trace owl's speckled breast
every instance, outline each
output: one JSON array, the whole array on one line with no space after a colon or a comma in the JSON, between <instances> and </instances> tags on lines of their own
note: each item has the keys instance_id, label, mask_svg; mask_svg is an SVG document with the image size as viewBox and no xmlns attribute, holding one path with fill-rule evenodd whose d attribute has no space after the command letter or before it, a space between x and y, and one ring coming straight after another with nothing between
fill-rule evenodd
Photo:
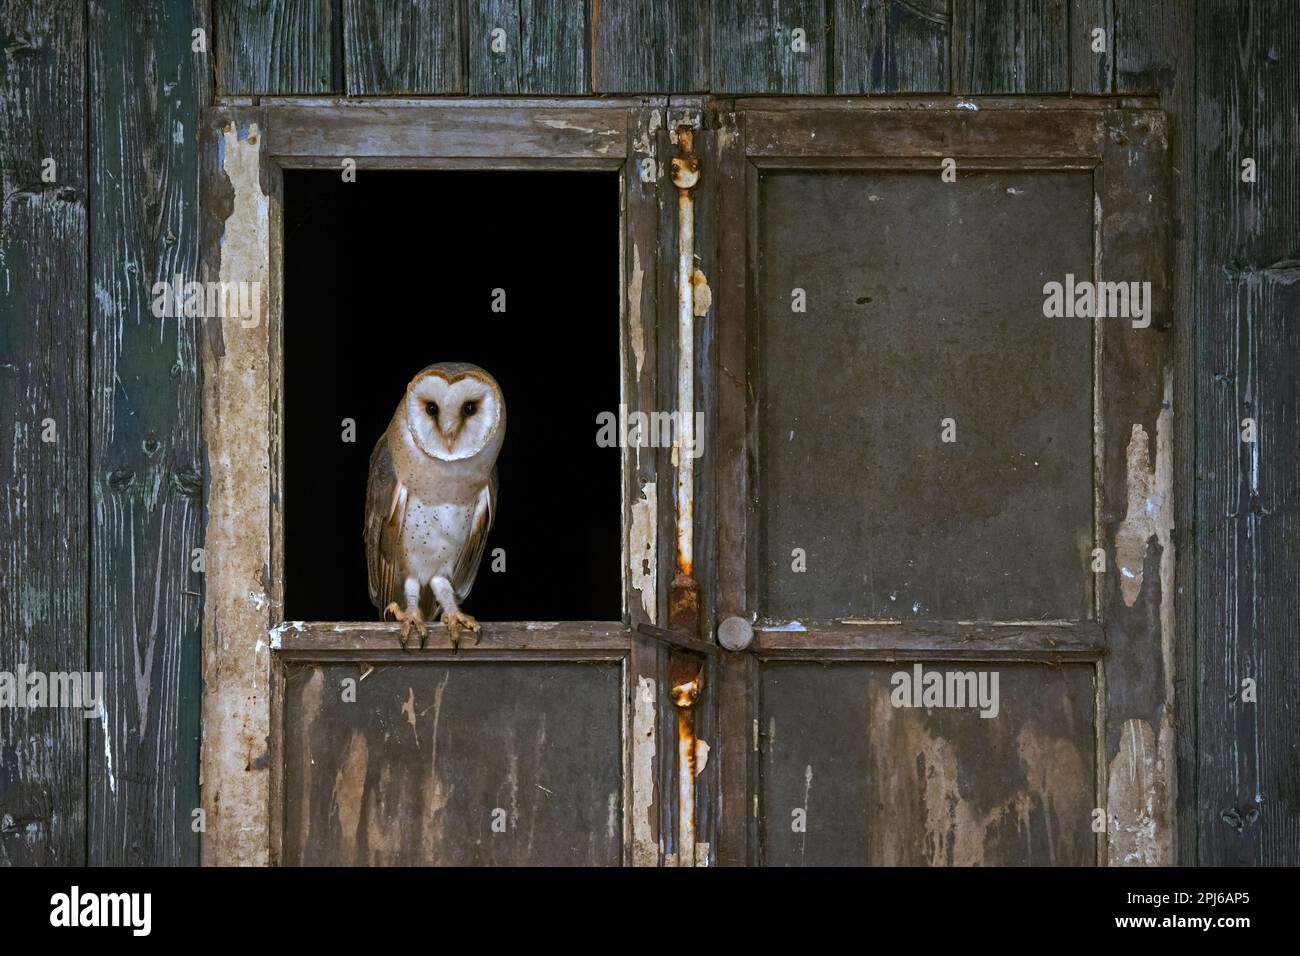
<instances>
[{"instance_id":1,"label":"owl's speckled breast","mask_svg":"<svg viewBox=\"0 0 1300 956\"><path fill-rule=\"evenodd\" d=\"M435 575L451 579L454 567L470 531L474 508L466 505L427 503L413 496L408 499L404 524L402 530L402 548L409 566L406 572L426 581Z\"/></svg>"},{"instance_id":2,"label":"owl's speckled breast","mask_svg":"<svg viewBox=\"0 0 1300 956\"><path fill-rule=\"evenodd\" d=\"M395 473L407 492L405 515L401 535L401 551L405 557L404 575L413 575L426 582L433 576L450 577L469 536L480 496L490 479L494 455L481 455L466 459L449 461L430 457L419 448L407 428L399 421L389 431Z\"/></svg>"}]
</instances>

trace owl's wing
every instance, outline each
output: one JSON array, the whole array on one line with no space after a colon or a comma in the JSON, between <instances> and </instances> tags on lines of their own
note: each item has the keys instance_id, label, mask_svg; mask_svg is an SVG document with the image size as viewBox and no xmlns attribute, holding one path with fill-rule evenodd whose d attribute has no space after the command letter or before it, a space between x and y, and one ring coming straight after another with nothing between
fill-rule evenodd
<instances>
[{"instance_id":1,"label":"owl's wing","mask_svg":"<svg viewBox=\"0 0 1300 956\"><path fill-rule=\"evenodd\" d=\"M452 584L458 601L464 601L469 595L485 550L488 536L494 520L497 489L497 472L494 466L489 482L480 493L472 521L469 535L454 567Z\"/></svg>"},{"instance_id":2,"label":"owl's wing","mask_svg":"<svg viewBox=\"0 0 1300 956\"><path fill-rule=\"evenodd\" d=\"M391 601L398 599L394 585L398 576L400 535L404 520L407 496L405 487L398 481L385 434L379 439L371 455L367 488L364 533L368 571L370 600L381 613Z\"/></svg>"}]
</instances>

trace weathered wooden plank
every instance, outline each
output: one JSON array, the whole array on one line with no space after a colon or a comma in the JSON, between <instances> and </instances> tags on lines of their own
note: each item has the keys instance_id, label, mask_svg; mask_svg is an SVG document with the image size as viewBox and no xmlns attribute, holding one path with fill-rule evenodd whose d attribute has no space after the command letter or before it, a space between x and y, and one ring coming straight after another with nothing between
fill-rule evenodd
<instances>
[{"instance_id":1,"label":"weathered wooden plank","mask_svg":"<svg viewBox=\"0 0 1300 956\"><path fill-rule=\"evenodd\" d=\"M1070 92L1102 94L1111 92L1115 45L1114 14L1114 0L1071 0L1069 8L1070 53ZM1101 35L1094 35L1097 30L1103 31Z\"/></svg>"},{"instance_id":2,"label":"weathered wooden plank","mask_svg":"<svg viewBox=\"0 0 1300 956\"><path fill-rule=\"evenodd\" d=\"M949 89L948 72L950 15L948 0L834 0L834 60L835 92L843 94L864 93L945 92Z\"/></svg>"},{"instance_id":3,"label":"weathered wooden plank","mask_svg":"<svg viewBox=\"0 0 1300 956\"><path fill-rule=\"evenodd\" d=\"M1160 112L1114 110L1100 115L1097 121L1106 133L1106 155L1096 191L1098 240L1095 273L1101 282L1149 282L1143 319L1113 316L1096 320L1098 413L1097 544L1108 557L1105 573L1098 574L1098 615L1108 635L1108 654L1104 664L1104 798L1108 816L1106 857L1111 865L1169 865L1173 857L1174 737L1175 556L1173 544L1172 417L1179 412L1172 400L1170 263L1168 245L1169 174L1165 120Z\"/></svg>"},{"instance_id":4,"label":"weathered wooden plank","mask_svg":"<svg viewBox=\"0 0 1300 956\"><path fill-rule=\"evenodd\" d=\"M569 654L570 658L581 658L585 651L626 651L634 635L622 622L566 622L560 624L527 622L483 623L478 643L464 649L464 655L470 658L498 652L531 652L552 651ZM410 659L412 652L401 650L399 642L400 626L393 621L323 623L289 622L279 625L271 632L270 647L287 653L325 653L393 651ZM428 636L424 656L437 651L452 651L450 639L445 629L433 628Z\"/></svg>"},{"instance_id":5,"label":"weathered wooden plank","mask_svg":"<svg viewBox=\"0 0 1300 956\"><path fill-rule=\"evenodd\" d=\"M0 4L0 404L5 416L4 453L0 457L0 669L6 673L86 671L88 510L86 448L90 423L87 359L85 69L85 16L82 2ZM83 709L0 707L0 865L75 865L85 862L85 753L88 721Z\"/></svg>"},{"instance_id":6,"label":"weathered wooden plank","mask_svg":"<svg viewBox=\"0 0 1300 956\"><path fill-rule=\"evenodd\" d=\"M617 865L622 860L623 832L622 674L618 663L500 663L469 665L445 660L403 664L289 663L285 670L285 722L284 862L291 865Z\"/></svg>"},{"instance_id":7,"label":"weathered wooden plank","mask_svg":"<svg viewBox=\"0 0 1300 956\"><path fill-rule=\"evenodd\" d=\"M968 659L1028 660L1096 660L1105 652L1105 634L1095 621L1082 621L1069 624L1036 623L981 625L924 622L907 624L838 622L832 624L758 625L754 649L765 657L791 657L806 656L867 659L902 654L951 660Z\"/></svg>"},{"instance_id":8,"label":"weathered wooden plank","mask_svg":"<svg viewBox=\"0 0 1300 956\"><path fill-rule=\"evenodd\" d=\"M781 621L837 618L970 621L1085 620L1093 605L1087 559L1093 533L1091 331L1088 321L1061 321L1044 331L1042 277L1088 274L1093 252L1093 180L1089 170L965 170L958 191L943 188L934 161L921 170L766 171L757 201L762 269L753 287L759 348L751 424L758 441L759 595L750 610ZM856 118L858 127L827 135L821 122L805 142L828 152L846 140L879 149L899 115L885 112ZM1027 148L1029 122L1009 113L1027 132L984 141L985 149ZM943 141L929 136L936 113L912 119L912 134L927 149ZM953 122L987 137L1000 123L990 114ZM1095 130L1095 121L1077 112L1070 117ZM826 415L827 395L838 396L834 415ZM829 348L841 361L819 362ZM952 421L952 440L940 432ZM907 142L899 155L919 149Z\"/></svg>"},{"instance_id":9,"label":"weathered wooden plank","mask_svg":"<svg viewBox=\"0 0 1300 956\"><path fill-rule=\"evenodd\" d=\"M1173 343L1174 459L1175 510L1173 540L1177 550L1175 634L1180 635L1175 647L1178 798L1176 803L1177 859L1181 865L1196 865L1199 822L1196 775L1198 756L1196 588L1197 541L1193 524L1193 506L1197 469L1194 449L1196 379L1193 362L1194 340L1200 327L1194 306L1195 226L1193 206L1196 158L1194 0L1170 0L1156 5L1145 0L1117 0L1115 7L1115 91L1122 94L1158 92L1168 119L1172 167L1170 240L1173 269Z\"/></svg>"},{"instance_id":10,"label":"weathered wooden plank","mask_svg":"<svg viewBox=\"0 0 1300 956\"><path fill-rule=\"evenodd\" d=\"M717 103L712 170L716 169L717 267L711 283L716 299L716 437L711 449L716 493L716 614L719 619L735 616L749 617L747 525L752 493L749 482L752 452L746 427L748 394L747 251L747 188L751 168L745 159L744 114L733 110L730 103ZM716 856L719 865L740 866L754 862L756 851L756 821L750 804L757 763L750 732L755 710L756 669L754 656L747 653L725 654L715 669L719 741L718 818Z\"/></svg>"},{"instance_id":11,"label":"weathered wooden plank","mask_svg":"<svg viewBox=\"0 0 1300 956\"><path fill-rule=\"evenodd\" d=\"M586 5L584 0L487 0L470 4L468 31L469 91L472 95L497 94L549 94L584 93L589 90L590 76L587 65L587 38Z\"/></svg>"},{"instance_id":12,"label":"weathered wooden plank","mask_svg":"<svg viewBox=\"0 0 1300 956\"><path fill-rule=\"evenodd\" d=\"M882 110L871 112L869 141L862 134L863 118L849 110L770 111L761 105L746 114L761 124L765 135L748 139L745 150L759 166L769 163L789 166L788 157L810 157L827 166L838 157L846 158L846 166L861 167L861 156L907 157L880 164L892 168L905 165L934 170L940 157L959 155L969 159L1005 157L1008 141L1017 143L1017 155L1025 158L1025 165L1054 158L1077 160L1091 166L1102 154L1102 133L1085 112L1070 110L1044 110L1030 114L1020 110L937 110L921 112Z\"/></svg>"},{"instance_id":13,"label":"weathered wooden plank","mask_svg":"<svg viewBox=\"0 0 1300 956\"><path fill-rule=\"evenodd\" d=\"M270 135L266 147L278 159L290 160L295 165L318 159L337 169L339 156L366 159L443 157L447 158L528 160L591 159L608 169L620 166L625 158L628 133L625 113L593 104L566 109L467 109L434 105L401 109L363 109L347 106L329 107L268 106Z\"/></svg>"},{"instance_id":14,"label":"weathered wooden plank","mask_svg":"<svg viewBox=\"0 0 1300 956\"><path fill-rule=\"evenodd\" d=\"M191 550L201 545L202 469L199 455L198 317L156 317L154 284L198 279L198 108L206 86L206 56L190 52L190 33L199 11L158 1L129 9L121 0L95 0L89 5L91 236L91 388L94 410L90 449L93 512L90 652L93 670L105 672L107 714L92 726L89 760L89 860L98 865L172 865L197 863L199 849L190 814L198 806L199 618L203 575L192 570Z\"/></svg>"},{"instance_id":15,"label":"weathered wooden plank","mask_svg":"<svg viewBox=\"0 0 1300 956\"><path fill-rule=\"evenodd\" d=\"M711 88L718 93L762 93L817 94L829 92L828 68L832 38L824 4L817 0L763 0L756 2L741 0L715 0L713 7L713 29L711 41Z\"/></svg>"},{"instance_id":16,"label":"weathered wooden plank","mask_svg":"<svg viewBox=\"0 0 1300 956\"><path fill-rule=\"evenodd\" d=\"M1051 666L1029 664L923 665L922 671L955 682L958 674L974 677L975 700L960 708L897 706L895 688L913 677L916 663L905 658L897 663L767 663L761 669L761 711L755 735L763 766L760 809L764 865L970 866L975 865L1092 865L1096 839L1089 826L1095 785L1094 668L1086 663Z\"/></svg>"},{"instance_id":17,"label":"weathered wooden plank","mask_svg":"<svg viewBox=\"0 0 1300 956\"><path fill-rule=\"evenodd\" d=\"M628 116L632 140L625 167L625 226L622 253L625 294L622 351L622 393L629 409L649 413L656 410L659 377L659 311L662 216L669 192L669 157L666 153L666 98L656 98ZM653 867L661 863L665 831L662 822L671 794L660 785L671 753L668 737L657 713L665 696L667 647L634 631L630 652L628 698L631 775L626 819L632 866ZM660 511L671 509L672 493L662 449L645 448L624 459L625 541L624 615L632 627L665 621L660 555Z\"/></svg>"},{"instance_id":18,"label":"weathered wooden plank","mask_svg":"<svg viewBox=\"0 0 1300 956\"><path fill-rule=\"evenodd\" d=\"M602 93L627 92L665 93L703 91L709 87L708 56L708 7L691 0L591 0L590 10L592 91Z\"/></svg>"},{"instance_id":19,"label":"weathered wooden plank","mask_svg":"<svg viewBox=\"0 0 1300 956\"><path fill-rule=\"evenodd\" d=\"M269 415L270 391L269 301L252 319L233 317L205 321L202 338L202 425L207 455L206 571L203 618L202 800L207 826L201 849L204 865L265 865L269 859L268 816L269 812L268 737L270 732L268 627L281 610L268 599L271 500ZM200 250L203 273L210 281L257 283L269 290L281 277L272 274L272 244L280 214L280 177L272 175L262 156L265 120L259 109L205 111L201 124L203 233Z\"/></svg>"},{"instance_id":20,"label":"weathered wooden plank","mask_svg":"<svg viewBox=\"0 0 1300 956\"><path fill-rule=\"evenodd\" d=\"M217 90L222 95L317 93L333 91L333 28L334 4L320 0L214 0L214 14Z\"/></svg>"},{"instance_id":21,"label":"weathered wooden plank","mask_svg":"<svg viewBox=\"0 0 1300 956\"><path fill-rule=\"evenodd\" d=\"M466 91L466 73L462 49L463 5L453 0L343 0L343 42L347 93L352 96L393 94L456 93Z\"/></svg>"},{"instance_id":22,"label":"weathered wooden plank","mask_svg":"<svg viewBox=\"0 0 1300 956\"><path fill-rule=\"evenodd\" d=\"M1294 93L1300 86L1300 34L1294 29L1294 4L1280 0L1244 5L1225 1L1196 4L1196 84L1197 320L1197 576L1200 863L1294 865L1300 861L1300 779L1295 772L1295 754L1300 742L1300 710L1295 707L1295 688L1300 685L1300 591L1296 587L1296 542L1300 535L1300 379L1296 357L1300 350L1300 189L1294 152L1300 136ZM1258 684L1257 703L1243 700L1243 680ZM1256 422L1257 441L1242 441L1244 419ZM1255 161L1255 182L1242 181L1244 160Z\"/></svg>"},{"instance_id":23,"label":"weathered wooden plank","mask_svg":"<svg viewBox=\"0 0 1300 956\"><path fill-rule=\"evenodd\" d=\"M1013 93L1060 92L1069 89L1068 49L1069 31L1066 0L952 0L952 91L963 93Z\"/></svg>"}]
</instances>

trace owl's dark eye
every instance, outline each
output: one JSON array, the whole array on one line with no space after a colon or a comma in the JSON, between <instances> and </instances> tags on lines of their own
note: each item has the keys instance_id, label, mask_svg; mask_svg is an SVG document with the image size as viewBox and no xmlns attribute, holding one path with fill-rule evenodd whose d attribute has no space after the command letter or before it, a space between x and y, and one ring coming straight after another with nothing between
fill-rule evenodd
<instances>
[{"instance_id":1,"label":"owl's dark eye","mask_svg":"<svg viewBox=\"0 0 1300 956\"><path fill-rule=\"evenodd\" d=\"M431 417L436 419L439 412L438 405L433 402L427 402L425 407L427 414Z\"/></svg>"},{"instance_id":2,"label":"owl's dark eye","mask_svg":"<svg viewBox=\"0 0 1300 956\"><path fill-rule=\"evenodd\" d=\"M464 403L461 410L464 417L472 417L477 411L477 403L473 401L469 401Z\"/></svg>"}]
</instances>

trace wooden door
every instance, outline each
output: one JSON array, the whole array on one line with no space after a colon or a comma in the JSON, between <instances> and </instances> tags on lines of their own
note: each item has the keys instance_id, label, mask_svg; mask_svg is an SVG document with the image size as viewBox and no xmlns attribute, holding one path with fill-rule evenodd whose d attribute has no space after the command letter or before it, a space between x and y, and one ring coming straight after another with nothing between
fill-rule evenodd
<instances>
[{"instance_id":1,"label":"wooden door","mask_svg":"<svg viewBox=\"0 0 1300 956\"><path fill-rule=\"evenodd\" d=\"M924 110L743 100L717 112L720 298L718 318L718 618L731 652L720 661L719 710L723 741L718 859L721 863L922 865L1168 863L1171 838L1173 573L1165 126L1161 114L1128 109L1017 108L949 101ZM1108 308L1088 310L1087 283L1122 283L1095 287Z\"/></svg>"}]
</instances>

